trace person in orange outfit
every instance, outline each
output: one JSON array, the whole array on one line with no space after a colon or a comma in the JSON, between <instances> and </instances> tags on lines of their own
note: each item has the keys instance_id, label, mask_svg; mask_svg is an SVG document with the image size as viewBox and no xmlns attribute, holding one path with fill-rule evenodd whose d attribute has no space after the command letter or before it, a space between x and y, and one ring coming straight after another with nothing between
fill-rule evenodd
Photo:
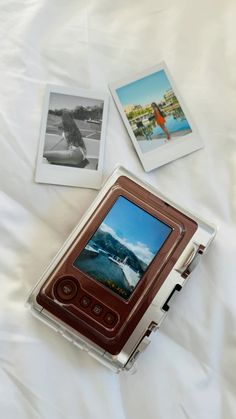
<instances>
[{"instance_id":1,"label":"person in orange outfit","mask_svg":"<svg viewBox=\"0 0 236 419\"><path fill-rule=\"evenodd\" d=\"M172 139L171 138L170 134L165 125L165 121L166 123L164 116L162 112L158 106L154 101L151 105L153 109L156 124L159 125L166 135L167 139L168 140Z\"/></svg>"}]
</instances>

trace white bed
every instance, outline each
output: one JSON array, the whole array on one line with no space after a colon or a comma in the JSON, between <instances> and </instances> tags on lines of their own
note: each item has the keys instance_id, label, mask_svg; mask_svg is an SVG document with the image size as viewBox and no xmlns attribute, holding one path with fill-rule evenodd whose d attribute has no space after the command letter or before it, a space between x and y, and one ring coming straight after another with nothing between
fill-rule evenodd
<instances>
[{"instance_id":1,"label":"white bed","mask_svg":"<svg viewBox=\"0 0 236 419\"><path fill-rule=\"evenodd\" d=\"M0 72L1 76L0 127L0 180L1 186L0 211L0 285L0 415L2 419L211 419L234 419L236 415L236 282L235 256L236 252L236 126L235 122L236 96L236 27L235 23L236 5L233 0L148 0L144 2L129 0L86 0L2 0L0 9L1 27ZM205 148L147 174L143 170L112 100L110 104L105 159L105 176L109 175L117 163L121 164L158 188L172 199L219 226L219 232L213 245L185 288L172 304L169 315L147 350L138 360L138 372L133 375L126 374L116 375L77 349L31 316L24 306L24 301L29 291L96 195L95 190L36 184L33 179L38 142L44 90L46 83L107 91L107 84L154 65L162 60L166 61L180 91L197 125L205 144Z\"/></svg>"}]
</instances>

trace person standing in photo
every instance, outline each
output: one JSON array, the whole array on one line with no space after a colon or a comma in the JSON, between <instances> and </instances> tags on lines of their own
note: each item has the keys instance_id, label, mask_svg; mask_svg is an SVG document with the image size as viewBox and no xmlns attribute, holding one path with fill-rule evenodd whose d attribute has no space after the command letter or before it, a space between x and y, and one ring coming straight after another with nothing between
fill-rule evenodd
<instances>
[{"instance_id":1,"label":"person standing in photo","mask_svg":"<svg viewBox=\"0 0 236 419\"><path fill-rule=\"evenodd\" d=\"M154 102L152 102L151 105L154 113L156 125L160 126L160 127L164 132L167 138L167 140L170 140L171 138L170 134L168 130L165 125L165 123L166 121L164 116L158 105Z\"/></svg>"},{"instance_id":2,"label":"person standing in photo","mask_svg":"<svg viewBox=\"0 0 236 419\"><path fill-rule=\"evenodd\" d=\"M53 150L45 151L43 155L48 161L49 163L54 164L63 165L78 166L84 161L86 160L86 148L80 130L71 116L68 110L63 110L62 115L62 127L63 131L62 133L62 137L60 141L65 140L67 144L67 150Z\"/></svg>"}]
</instances>

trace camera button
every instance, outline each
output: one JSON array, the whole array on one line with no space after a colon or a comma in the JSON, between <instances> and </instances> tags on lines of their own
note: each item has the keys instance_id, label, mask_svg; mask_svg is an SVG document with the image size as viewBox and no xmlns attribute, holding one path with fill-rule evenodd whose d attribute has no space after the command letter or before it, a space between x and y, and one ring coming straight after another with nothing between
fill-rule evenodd
<instances>
[{"instance_id":1,"label":"camera button","mask_svg":"<svg viewBox=\"0 0 236 419\"><path fill-rule=\"evenodd\" d=\"M83 308L87 308L90 304L91 303L91 299L89 297L85 296L83 296L80 301L80 303Z\"/></svg>"},{"instance_id":2,"label":"camera button","mask_svg":"<svg viewBox=\"0 0 236 419\"><path fill-rule=\"evenodd\" d=\"M104 317L104 322L108 324L109 325L113 325L114 321L115 323L116 316L110 312L107 312Z\"/></svg>"},{"instance_id":3,"label":"camera button","mask_svg":"<svg viewBox=\"0 0 236 419\"><path fill-rule=\"evenodd\" d=\"M64 278L66 279L63 279L59 282L58 283L56 287L56 292L60 299L63 300L68 301L72 299L76 296L78 291L78 287L74 279L68 278Z\"/></svg>"},{"instance_id":4,"label":"camera button","mask_svg":"<svg viewBox=\"0 0 236 419\"><path fill-rule=\"evenodd\" d=\"M93 306L92 310L93 314L97 315L95 316L100 316L103 310L102 306L97 304Z\"/></svg>"}]
</instances>

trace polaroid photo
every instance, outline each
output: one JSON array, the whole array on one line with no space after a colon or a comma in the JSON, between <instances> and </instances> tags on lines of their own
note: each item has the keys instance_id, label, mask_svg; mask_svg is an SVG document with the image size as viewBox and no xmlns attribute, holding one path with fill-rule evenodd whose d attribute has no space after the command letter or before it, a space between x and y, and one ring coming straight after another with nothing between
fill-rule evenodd
<instances>
[{"instance_id":1,"label":"polaroid photo","mask_svg":"<svg viewBox=\"0 0 236 419\"><path fill-rule=\"evenodd\" d=\"M203 144L196 127L178 91L165 63L164 62L135 76L124 79L109 86L113 97L145 171L150 171L176 159L202 148Z\"/></svg>"},{"instance_id":2,"label":"polaroid photo","mask_svg":"<svg viewBox=\"0 0 236 419\"><path fill-rule=\"evenodd\" d=\"M89 188L99 189L102 182L102 177L104 154L105 134L107 122L108 106L108 95L86 90L49 85L46 89L38 153L36 167L35 181L41 183L47 183L60 185L84 187Z\"/></svg>"}]
</instances>

